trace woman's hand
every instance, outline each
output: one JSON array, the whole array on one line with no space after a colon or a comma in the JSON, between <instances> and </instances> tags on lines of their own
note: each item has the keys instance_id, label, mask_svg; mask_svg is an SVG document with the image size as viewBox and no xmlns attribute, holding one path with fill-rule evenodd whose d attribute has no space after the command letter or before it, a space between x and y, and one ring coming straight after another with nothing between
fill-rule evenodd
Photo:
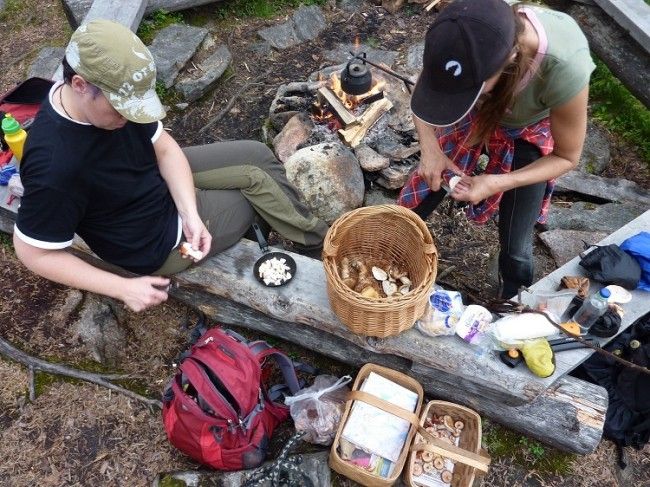
<instances>
[{"instance_id":1,"label":"woman's hand","mask_svg":"<svg viewBox=\"0 0 650 487\"><path fill-rule=\"evenodd\" d=\"M501 175L489 174L484 174L476 176L463 176L454 188L451 194L452 198L459 201L467 201L473 204L476 204L495 194L504 191L501 187Z\"/></svg>"},{"instance_id":2,"label":"woman's hand","mask_svg":"<svg viewBox=\"0 0 650 487\"><path fill-rule=\"evenodd\" d=\"M440 188L442 181L442 174L445 170L449 170L462 177L463 173L443 152L425 154L422 152L420 163L417 170L419 175L426 181L430 189L437 192Z\"/></svg>"},{"instance_id":3,"label":"woman's hand","mask_svg":"<svg viewBox=\"0 0 650 487\"><path fill-rule=\"evenodd\" d=\"M210 251L212 238L197 212L192 215L187 217L181 216L183 232L187 240L192 246L193 249L201 251L205 257Z\"/></svg>"}]
</instances>

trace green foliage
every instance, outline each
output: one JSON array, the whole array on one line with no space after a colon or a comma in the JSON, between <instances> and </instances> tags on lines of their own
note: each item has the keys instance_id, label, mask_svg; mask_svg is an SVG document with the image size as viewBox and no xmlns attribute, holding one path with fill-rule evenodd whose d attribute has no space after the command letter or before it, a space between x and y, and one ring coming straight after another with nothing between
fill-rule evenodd
<instances>
[{"instance_id":1,"label":"green foliage","mask_svg":"<svg viewBox=\"0 0 650 487\"><path fill-rule=\"evenodd\" d=\"M179 13L171 13L164 10L158 10L142 21L138 29L137 34L146 45L150 44L158 31L172 24L183 22L183 16Z\"/></svg>"},{"instance_id":2,"label":"green foliage","mask_svg":"<svg viewBox=\"0 0 650 487\"><path fill-rule=\"evenodd\" d=\"M371 37L366 38L365 44L374 49L375 49L379 48L380 44L379 38L378 40L376 37Z\"/></svg>"},{"instance_id":3,"label":"green foliage","mask_svg":"<svg viewBox=\"0 0 650 487\"><path fill-rule=\"evenodd\" d=\"M272 1L266 0L233 0L231 1L222 3L217 7L216 14L220 19L226 20L232 17L239 18L248 18L252 17L261 18L270 18L279 15L288 9L297 7L301 5L323 5L326 0L276 0Z\"/></svg>"},{"instance_id":4,"label":"green foliage","mask_svg":"<svg viewBox=\"0 0 650 487\"><path fill-rule=\"evenodd\" d=\"M516 463L528 469L534 469L540 472L558 475L564 475L570 471L570 466L576 455L568 454L543 445L535 440L520 435L512 431L503 428L485 419L483 430L483 441L493 460L500 458L510 459Z\"/></svg>"},{"instance_id":5,"label":"green foliage","mask_svg":"<svg viewBox=\"0 0 650 487\"><path fill-rule=\"evenodd\" d=\"M9 19L14 16L20 11L22 6L22 0L6 0L4 9L0 13L0 21L4 21Z\"/></svg>"},{"instance_id":6,"label":"green foliage","mask_svg":"<svg viewBox=\"0 0 650 487\"><path fill-rule=\"evenodd\" d=\"M596 60L596 69L592 76L590 84L590 92L592 116L615 133L634 145L638 146L645 161L650 167L650 111L625 88L619 80L615 78L602 61Z\"/></svg>"},{"instance_id":7,"label":"green foliage","mask_svg":"<svg viewBox=\"0 0 650 487\"><path fill-rule=\"evenodd\" d=\"M9 249L13 249L12 238L13 237L9 234L5 234L7 233L0 232L0 247L6 248Z\"/></svg>"}]
</instances>

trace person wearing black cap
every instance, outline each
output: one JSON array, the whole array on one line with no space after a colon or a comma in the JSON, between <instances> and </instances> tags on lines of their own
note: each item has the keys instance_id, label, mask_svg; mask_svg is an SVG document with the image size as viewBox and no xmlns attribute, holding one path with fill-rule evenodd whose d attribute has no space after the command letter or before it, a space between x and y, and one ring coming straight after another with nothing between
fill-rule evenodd
<instances>
[{"instance_id":1,"label":"person wearing black cap","mask_svg":"<svg viewBox=\"0 0 650 487\"><path fill-rule=\"evenodd\" d=\"M440 12L426 34L422 70L412 96L411 107L421 146L421 163L401 191L398 203L412 209L424 219L431 213L448 192L455 200L468 202L467 217L479 223L485 223L498 213L500 246L499 267L502 282L501 296L508 298L516 294L521 285L529 286L533 279L532 250L534 224L545 222L555 178L576 167L586 135L588 83L594 67L586 38L573 19L562 13L536 6L520 4L511 5L502 0L456 0Z\"/></svg>"}]
</instances>

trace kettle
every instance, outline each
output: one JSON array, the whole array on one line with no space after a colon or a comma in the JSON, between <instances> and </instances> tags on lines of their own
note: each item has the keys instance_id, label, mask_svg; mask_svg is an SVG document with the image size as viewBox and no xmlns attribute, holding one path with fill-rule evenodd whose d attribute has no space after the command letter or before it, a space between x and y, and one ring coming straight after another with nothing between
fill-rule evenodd
<instances>
[{"instance_id":1,"label":"kettle","mask_svg":"<svg viewBox=\"0 0 650 487\"><path fill-rule=\"evenodd\" d=\"M362 62L352 59L341 72L341 89L346 93L352 95L360 95L369 91L372 84L372 76L365 62Z\"/></svg>"}]
</instances>

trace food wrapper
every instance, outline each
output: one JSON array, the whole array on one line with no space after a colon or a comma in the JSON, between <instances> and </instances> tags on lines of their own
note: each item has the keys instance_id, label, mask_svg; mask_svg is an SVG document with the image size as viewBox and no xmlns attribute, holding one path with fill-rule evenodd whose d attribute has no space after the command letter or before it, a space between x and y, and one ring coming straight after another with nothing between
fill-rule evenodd
<instances>
[{"instance_id":1,"label":"food wrapper","mask_svg":"<svg viewBox=\"0 0 650 487\"><path fill-rule=\"evenodd\" d=\"M416 323L417 328L426 335L431 336L451 335L455 333L456 326L464 310L461 293L454 291L448 291L443 289L438 286L434 286L434 291L430 296L429 301L424 314Z\"/></svg>"}]
</instances>

